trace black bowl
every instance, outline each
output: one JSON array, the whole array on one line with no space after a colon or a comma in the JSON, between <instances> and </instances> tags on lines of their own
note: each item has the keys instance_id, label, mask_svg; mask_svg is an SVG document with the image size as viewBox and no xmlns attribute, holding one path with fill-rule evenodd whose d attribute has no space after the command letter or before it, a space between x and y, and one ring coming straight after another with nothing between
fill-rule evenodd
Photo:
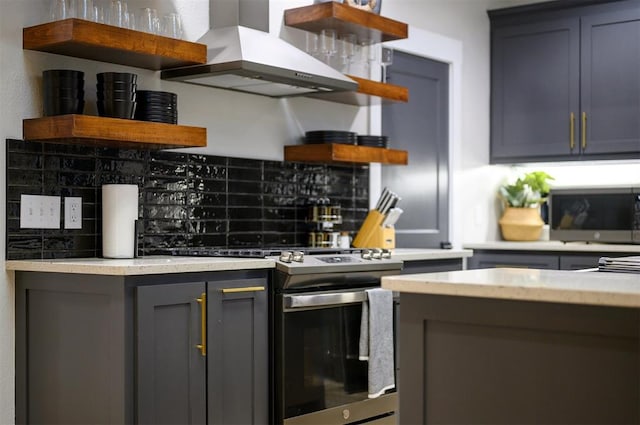
<instances>
[{"instance_id":1,"label":"black bowl","mask_svg":"<svg viewBox=\"0 0 640 425\"><path fill-rule=\"evenodd\" d=\"M137 80L137 74L129 73L106 72L104 73L100 73L96 74L98 83L107 83L116 82L132 84L136 84Z\"/></svg>"},{"instance_id":2,"label":"black bowl","mask_svg":"<svg viewBox=\"0 0 640 425\"><path fill-rule=\"evenodd\" d=\"M169 92L157 91L139 90L140 96L149 99L168 100L173 101L177 101L177 94Z\"/></svg>"},{"instance_id":3,"label":"black bowl","mask_svg":"<svg viewBox=\"0 0 640 425\"><path fill-rule=\"evenodd\" d=\"M81 100L85 99L84 98L84 90L75 88L64 88L50 89L46 88L43 92L43 96L45 99L68 98L73 98Z\"/></svg>"},{"instance_id":4,"label":"black bowl","mask_svg":"<svg viewBox=\"0 0 640 425\"><path fill-rule=\"evenodd\" d=\"M133 83L114 81L109 82L101 82L103 83L97 82L96 87L97 91L119 90L126 91L137 91L137 84Z\"/></svg>"},{"instance_id":5,"label":"black bowl","mask_svg":"<svg viewBox=\"0 0 640 425\"><path fill-rule=\"evenodd\" d=\"M124 91L103 91L105 92L97 91L97 100L115 100L136 101L136 92Z\"/></svg>"},{"instance_id":6,"label":"black bowl","mask_svg":"<svg viewBox=\"0 0 640 425\"><path fill-rule=\"evenodd\" d=\"M43 112L44 116L49 116L71 114L82 114L84 109L85 102L83 100L75 99L60 99L56 101L47 101L43 102Z\"/></svg>"},{"instance_id":7,"label":"black bowl","mask_svg":"<svg viewBox=\"0 0 640 425\"><path fill-rule=\"evenodd\" d=\"M57 69L47 70L43 71L43 78L52 79L74 79L79 80L84 79L84 72L75 70Z\"/></svg>"},{"instance_id":8,"label":"black bowl","mask_svg":"<svg viewBox=\"0 0 640 425\"><path fill-rule=\"evenodd\" d=\"M105 101L97 101L97 107L99 115L101 116L117 118L132 119L134 115L136 107L136 101L120 100L107 100Z\"/></svg>"}]
</instances>

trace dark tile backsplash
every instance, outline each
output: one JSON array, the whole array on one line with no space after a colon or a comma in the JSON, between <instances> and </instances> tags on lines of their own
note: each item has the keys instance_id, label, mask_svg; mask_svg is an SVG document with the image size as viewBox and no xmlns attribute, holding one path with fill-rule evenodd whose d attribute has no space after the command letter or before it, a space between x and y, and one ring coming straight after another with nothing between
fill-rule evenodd
<instances>
[{"instance_id":1,"label":"dark tile backsplash","mask_svg":"<svg viewBox=\"0 0 640 425\"><path fill-rule=\"evenodd\" d=\"M140 190L140 255L166 254L187 248L293 247L307 245L307 203L310 198L327 197L335 204L340 204L344 222L338 229L355 232L368 212L368 166L340 166L255 160L164 151L133 150L31 142L9 139L6 143L6 162L7 223L6 244L7 259L92 257L101 256L101 185L112 183L138 184ZM81 196L83 201L82 229L19 229L20 194L71 196Z\"/></svg>"}]
</instances>

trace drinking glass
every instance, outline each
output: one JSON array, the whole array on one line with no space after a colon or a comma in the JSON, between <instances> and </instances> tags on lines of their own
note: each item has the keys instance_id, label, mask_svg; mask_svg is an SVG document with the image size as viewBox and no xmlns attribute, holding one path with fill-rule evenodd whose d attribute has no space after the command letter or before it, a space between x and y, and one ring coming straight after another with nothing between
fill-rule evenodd
<instances>
[{"instance_id":1,"label":"drinking glass","mask_svg":"<svg viewBox=\"0 0 640 425\"><path fill-rule=\"evenodd\" d=\"M109 9L108 22L111 25L120 27L124 27L124 11L123 2L120 0L111 0Z\"/></svg>"},{"instance_id":2,"label":"drinking glass","mask_svg":"<svg viewBox=\"0 0 640 425\"><path fill-rule=\"evenodd\" d=\"M52 21L62 20L71 17L69 5L67 0L52 0L50 7L50 17Z\"/></svg>"},{"instance_id":3,"label":"drinking glass","mask_svg":"<svg viewBox=\"0 0 640 425\"><path fill-rule=\"evenodd\" d=\"M151 8L143 8L140 13L139 22L139 30L150 33L157 33L157 25L158 19L156 10Z\"/></svg>"},{"instance_id":4,"label":"drinking glass","mask_svg":"<svg viewBox=\"0 0 640 425\"><path fill-rule=\"evenodd\" d=\"M345 34L340 37L340 55L342 59L343 73L350 73L350 67L356 53L356 48L357 38L355 34Z\"/></svg>"},{"instance_id":5,"label":"drinking glass","mask_svg":"<svg viewBox=\"0 0 640 425\"><path fill-rule=\"evenodd\" d=\"M95 21L95 14L94 9L93 0L76 0L75 11L75 17L81 19L91 21Z\"/></svg>"},{"instance_id":6,"label":"drinking glass","mask_svg":"<svg viewBox=\"0 0 640 425\"><path fill-rule=\"evenodd\" d=\"M105 13L104 8L102 4L94 4L94 14L93 12L95 22L100 23L107 23L105 17Z\"/></svg>"},{"instance_id":7,"label":"drinking glass","mask_svg":"<svg viewBox=\"0 0 640 425\"><path fill-rule=\"evenodd\" d=\"M325 62L330 66L331 59L337 52L337 47L336 43L337 35L336 30L330 29L322 29L320 36L320 49L321 53L325 56Z\"/></svg>"},{"instance_id":8,"label":"drinking glass","mask_svg":"<svg viewBox=\"0 0 640 425\"><path fill-rule=\"evenodd\" d=\"M164 16L162 22L162 35L173 38L181 38L182 34L182 25L180 15L177 13L169 13Z\"/></svg>"},{"instance_id":9,"label":"drinking glass","mask_svg":"<svg viewBox=\"0 0 640 425\"><path fill-rule=\"evenodd\" d=\"M319 54L319 45L318 34L310 32L305 32L306 38L305 51L313 57L317 57Z\"/></svg>"},{"instance_id":10,"label":"drinking glass","mask_svg":"<svg viewBox=\"0 0 640 425\"><path fill-rule=\"evenodd\" d=\"M387 67L393 64L393 49L384 47L381 50L381 59L382 73L382 77L381 81L386 83L387 79Z\"/></svg>"}]
</instances>

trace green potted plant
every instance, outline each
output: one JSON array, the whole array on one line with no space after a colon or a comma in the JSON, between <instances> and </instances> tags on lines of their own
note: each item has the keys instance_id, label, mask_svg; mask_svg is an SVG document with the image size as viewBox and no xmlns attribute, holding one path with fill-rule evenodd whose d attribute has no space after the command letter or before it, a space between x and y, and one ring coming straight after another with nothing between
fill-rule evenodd
<instances>
[{"instance_id":1,"label":"green potted plant","mask_svg":"<svg viewBox=\"0 0 640 425\"><path fill-rule=\"evenodd\" d=\"M533 241L539 239L544 223L540 216L540 205L545 199L549 192L549 181L555 178L542 171L534 171L525 174L512 183L503 184L499 189L499 195L504 204L504 212L499 221L503 239L513 241Z\"/></svg>"}]
</instances>

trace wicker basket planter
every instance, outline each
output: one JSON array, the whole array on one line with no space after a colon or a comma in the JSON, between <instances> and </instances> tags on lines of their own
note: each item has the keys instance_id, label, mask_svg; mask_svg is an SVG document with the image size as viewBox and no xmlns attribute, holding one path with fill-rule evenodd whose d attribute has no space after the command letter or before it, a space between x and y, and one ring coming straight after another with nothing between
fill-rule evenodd
<instances>
[{"instance_id":1,"label":"wicker basket planter","mask_svg":"<svg viewBox=\"0 0 640 425\"><path fill-rule=\"evenodd\" d=\"M507 207L499 221L503 239L509 241L535 241L540 238L544 223L540 215L539 209L526 207L525 208Z\"/></svg>"}]
</instances>

